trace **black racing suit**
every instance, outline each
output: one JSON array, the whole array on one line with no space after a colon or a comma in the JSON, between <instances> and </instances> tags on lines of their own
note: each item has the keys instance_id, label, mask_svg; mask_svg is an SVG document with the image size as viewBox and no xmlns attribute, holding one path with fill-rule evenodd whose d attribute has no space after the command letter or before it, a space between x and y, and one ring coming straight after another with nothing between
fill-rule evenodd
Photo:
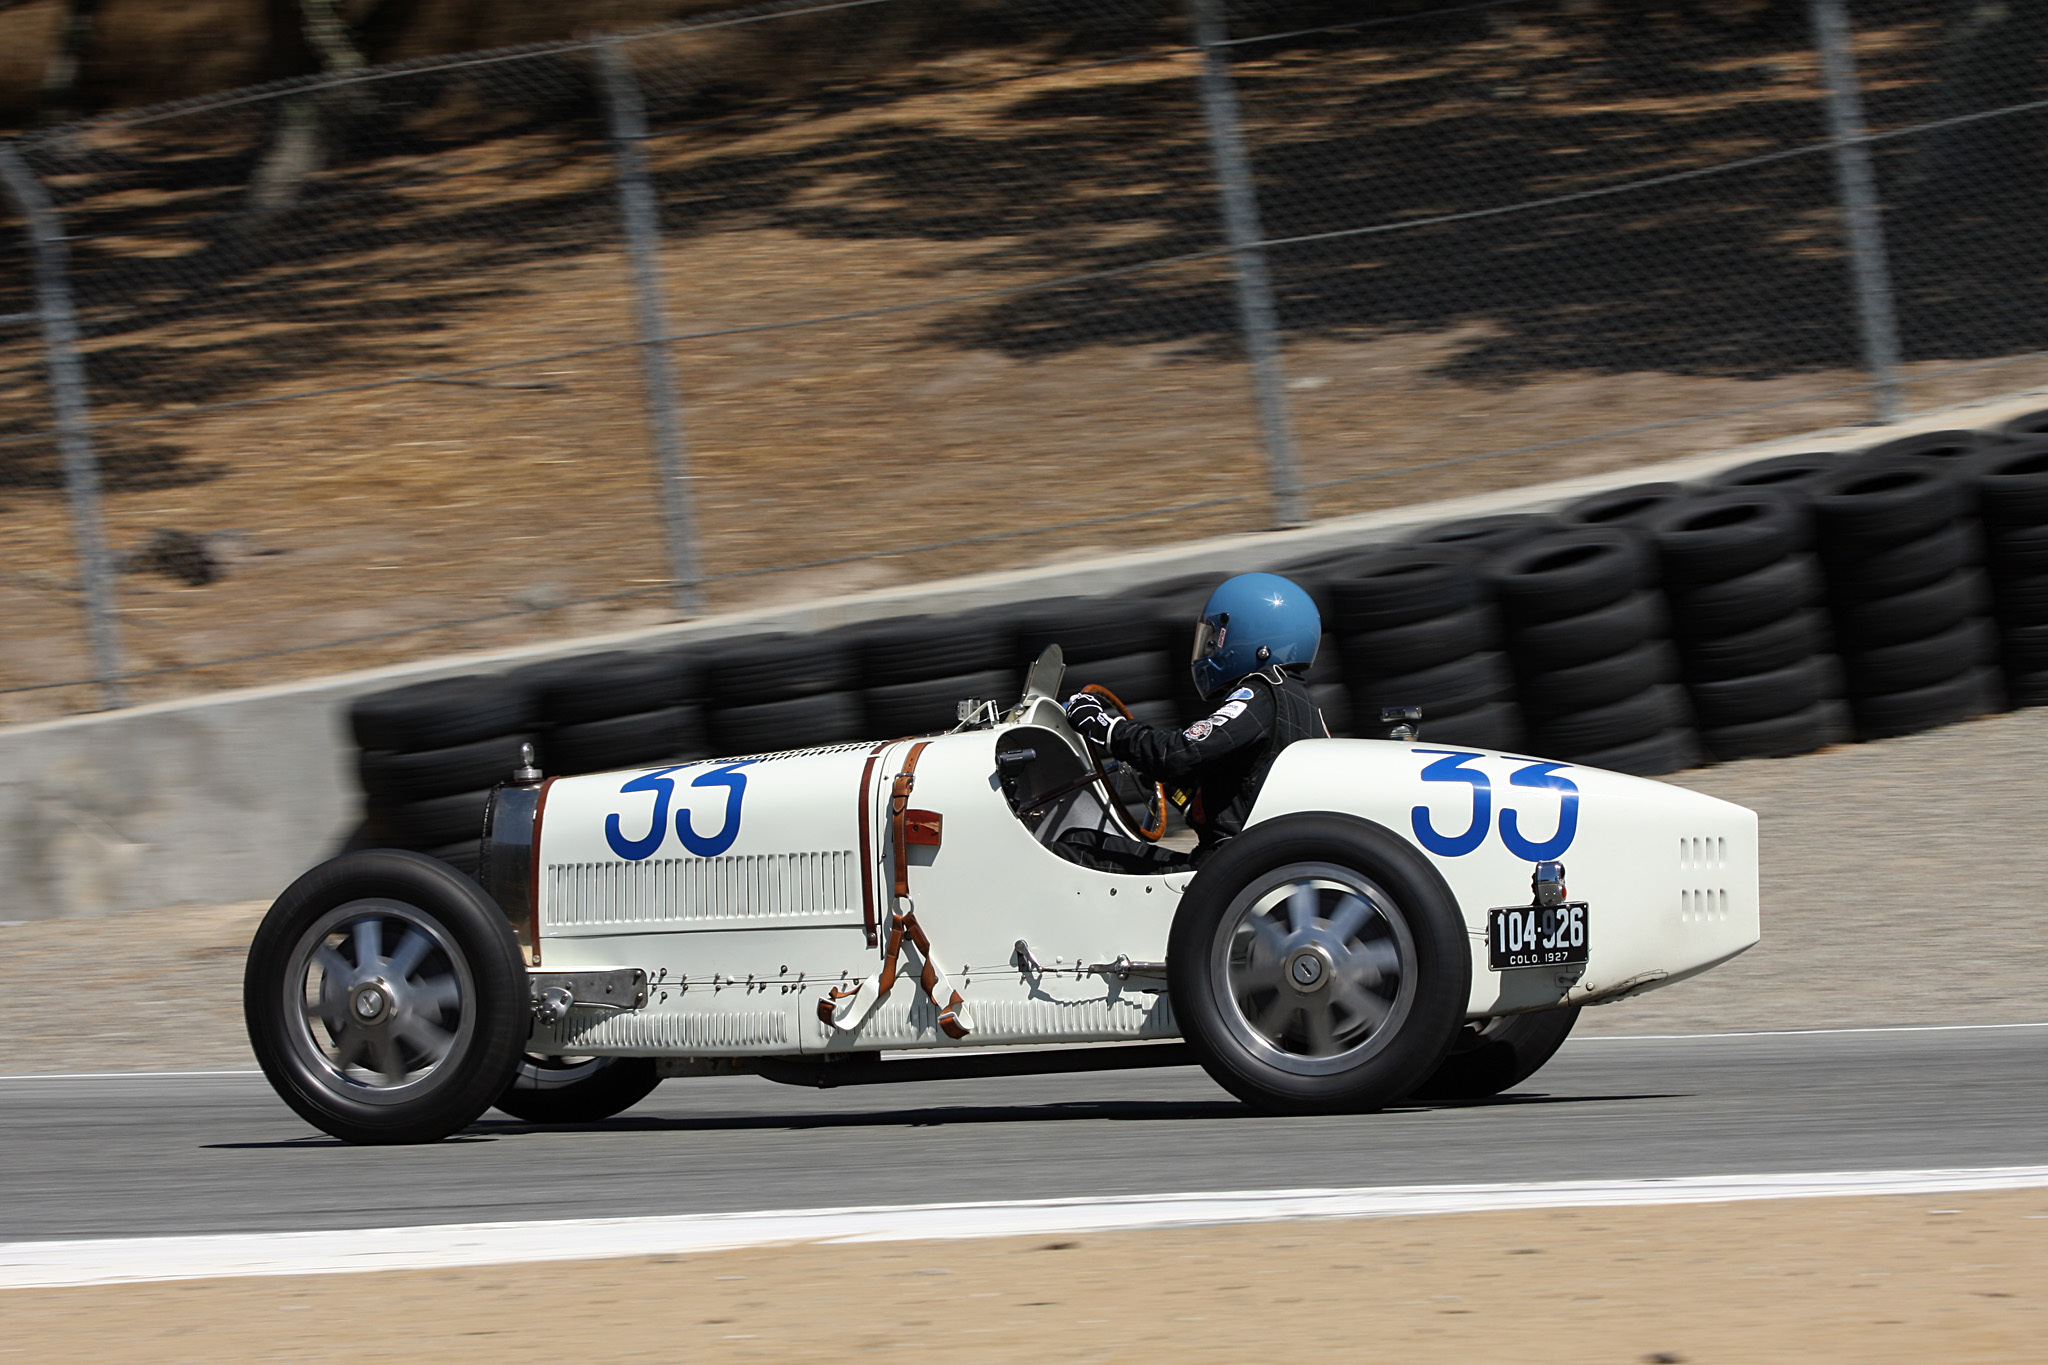
<instances>
[{"instance_id":1,"label":"black racing suit","mask_svg":"<svg viewBox=\"0 0 2048 1365\"><path fill-rule=\"evenodd\" d=\"M1241 678L1210 715L1182 730L1124 721L1110 732L1109 753L1165 785L1200 840L1200 854L1240 832L1280 751L1299 739L1328 737L1328 728L1306 685L1276 665Z\"/></svg>"}]
</instances>

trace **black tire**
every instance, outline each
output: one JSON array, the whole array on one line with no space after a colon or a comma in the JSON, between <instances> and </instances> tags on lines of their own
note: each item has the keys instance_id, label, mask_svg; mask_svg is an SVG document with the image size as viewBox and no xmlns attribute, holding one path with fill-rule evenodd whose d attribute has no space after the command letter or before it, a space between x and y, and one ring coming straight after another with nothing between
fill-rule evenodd
<instances>
[{"instance_id":1,"label":"black tire","mask_svg":"<svg viewBox=\"0 0 2048 1365\"><path fill-rule=\"evenodd\" d=\"M1012 630L1007 622L985 611L929 617L907 617L863 623L832 634L849 640L859 660L859 684L868 689L916 683L933 679L980 673L1012 666L1015 649ZM1133 616L1150 616L1140 608Z\"/></svg>"},{"instance_id":2,"label":"black tire","mask_svg":"<svg viewBox=\"0 0 2048 1365\"><path fill-rule=\"evenodd\" d=\"M1802 711L1831 696L1840 696L1840 666L1832 656L1812 655L1796 663L1764 673L1693 685L1688 688L1699 727L1703 729L1744 725Z\"/></svg>"},{"instance_id":3,"label":"black tire","mask_svg":"<svg viewBox=\"0 0 2048 1365\"><path fill-rule=\"evenodd\" d=\"M1070 693L1089 683L1106 687L1127 704L1172 700L1176 695L1177 675L1186 672L1186 664L1161 651L1154 650L1082 662L1070 662L1062 690ZM1304 681L1314 684L1334 680L1316 675L1326 670L1317 667L1304 677ZM1016 683L1011 695L999 698L1006 706L1015 701L1021 689L1021 679L1011 674ZM1319 666L1323 651L1319 650Z\"/></svg>"},{"instance_id":4,"label":"black tire","mask_svg":"<svg viewBox=\"0 0 2048 1365\"><path fill-rule=\"evenodd\" d=\"M1831 652L1833 639L1827 613L1817 609L1799 610L1747 632L1710 639L1681 640L1681 651L1686 679L1692 685L1769 672L1792 665L1814 654Z\"/></svg>"},{"instance_id":5,"label":"black tire","mask_svg":"<svg viewBox=\"0 0 2048 1365\"><path fill-rule=\"evenodd\" d=\"M451 748L402 753L374 750L358 752L358 772L361 788L370 798L387 803L421 800L478 789L508 779L521 760L521 744L535 742L532 734L517 734L481 740Z\"/></svg>"},{"instance_id":6,"label":"black tire","mask_svg":"<svg viewBox=\"0 0 2048 1365\"><path fill-rule=\"evenodd\" d=\"M1888 695L1858 698L1851 704L1859 736L1867 740L1903 735L1933 729L2001 709L2003 689L1996 670L1981 667L1928 687Z\"/></svg>"},{"instance_id":7,"label":"black tire","mask_svg":"<svg viewBox=\"0 0 2048 1365\"><path fill-rule=\"evenodd\" d=\"M1976 489L1978 512L1987 521L1999 525L2030 526L2048 523L2048 440L2035 442L1989 453L1977 461L1970 472Z\"/></svg>"},{"instance_id":8,"label":"black tire","mask_svg":"<svg viewBox=\"0 0 2048 1365\"><path fill-rule=\"evenodd\" d=\"M1673 482L1660 482L1634 485L1600 492L1568 504L1558 514L1560 520L1569 525L1599 525L1642 528L1666 513L1689 496L1686 486Z\"/></svg>"},{"instance_id":9,"label":"black tire","mask_svg":"<svg viewBox=\"0 0 2048 1365\"><path fill-rule=\"evenodd\" d=\"M1536 513L1508 513L1442 523L1418 533L1409 539L1412 545L1459 548L1490 558L1560 529L1563 524L1555 515Z\"/></svg>"},{"instance_id":10,"label":"black tire","mask_svg":"<svg viewBox=\"0 0 2048 1365\"><path fill-rule=\"evenodd\" d=\"M556 775L574 775L713 756L714 751L701 708L693 704L633 715L623 715L584 724L558 727L546 740L546 767Z\"/></svg>"},{"instance_id":11,"label":"black tire","mask_svg":"<svg viewBox=\"0 0 2048 1365\"><path fill-rule=\"evenodd\" d=\"M2035 443L2048 436L2048 409L2033 411L2009 420L1998 428L1997 434L2000 439L2009 443Z\"/></svg>"},{"instance_id":12,"label":"black tire","mask_svg":"<svg viewBox=\"0 0 2048 1365\"><path fill-rule=\"evenodd\" d=\"M385 1144L433 1142L472 1123L508 1087L532 1022L528 986L515 935L504 914L476 882L423 855L378 849L336 858L299 877L272 906L251 943L244 979L244 1009L250 1042L264 1074L282 1099L306 1121L348 1143ZM343 1027L315 1019L306 997L318 970L324 993L328 961L346 969L335 976ZM414 932L427 940L427 950L402 972L391 965L405 958ZM354 1063L365 1051L390 1071L364 1073ZM356 924L376 924L373 944L352 930ZM375 1023L364 1023L366 1005L384 1011ZM363 960L366 946L377 952L376 962Z\"/></svg>"},{"instance_id":13,"label":"black tire","mask_svg":"<svg viewBox=\"0 0 2048 1365\"><path fill-rule=\"evenodd\" d=\"M1635 696L1606 707L1572 714L1551 717L1539 723L1532 720L1532 740L1545 755L1578 760L1579 756L1627 746L1689 723L1690 713L1683 688L1668 684L1648 688Z\"/></svg>"},{"instance_id":14,"label":"black tire","mask_svg":"<svg viewBox=\"0 0 2048 1365\"><path fill-rule=\"evenodd\" d=\"M1008 665L1027 667L1051 644L1059 643L1067 660L1114 658L1150 644L1158 631L1159 603L1142 599L1094 597L1069 597L1033 602L1016 617L1014 640L1007 655L986 665L956 670L963 673ZM1184 638L1178 649L1184 659L1192 639L1192 626L1201 606L1198 602L1192 610L1174 615L1183 621ZM1219 580L1217 575L1202 575L1190 593L1205 602Z\"/></svg>"},{"instance_id":15,"label":"black tire","mask_svg":"<svg viewBox=\"0 0 2048 1365\"><path fill-rule=\"evenodd\" d=\"M2008 578L2048 574L2048 524L2021 526L2004 526L1985 523L1983 528L1986 538L1985 551L1986 561L1995 578Z\"/></svg>"},{"instance_id":16,"label":"black tire","mask_svg":"<svg viewBox=\"0 0 2048 1365\"><path fill-rule=\"evenodd\" d=\"M1650 584L1648 553L1639 534L1614 527L1582 527L1563 531L1521 547L1501 557L1488 572L1509 627L1522 628L1581 615L1609 605Z\"/></svg>"},{"instance_id":17,"label":"black tire","mask_svg":"<svg viewBox=\"0 0 2048 1365\"><path fill-rule=\"evenodd\" d=\"M1796 555L1765 568L1692 591L1671 601L1673 634L1698 639L1736 634L1759 627L1803 608L1819 605L1826 599L1826 584L1812 555Z\"/></svg>"},{"instance_id":18,"label":"black tire","mask_svg":"<svg viewBox=\"0 0 2048 1365\"><path fill-rule=\"evenodd\" d=\"M1500 649L1500 629L1497 615L1490 606L1482 604L1405 625L1339 638L1337 644L1346 676L1355 680L1404 674L1441 666L1477 653Z\"/></svg>"},{"instance_id":19,"label":"black tire","mask_svg":"<svg viewBox=\"0 0 2048 1365\"><path fill-rule=\"evenodd\" d=\"M1615 656L1566 669L1524 676L1519 689L1522 707L1532 715L1547 716L1610 705L1656 684L1676 681L1679 675L1678 658L1668 641L1653 639Z\"/></svg>"},{"instance_id":20,"label":"black tire","mask_svg":"<svg viewBox=\"0 0 2048 1365\"><path fill-rule=\"evenodd\" d=\"M958 721L957 705L961 700L994 701L1006 709L1022 691L1020 675L1006 668L972 674L868 689L862 700L869 734L897 736L950 730Z\"/></svg>"},{"instance_id":21,"label":"black tire","mask_svg":"<svg viewBox=\"0 0 2048 1365\"><path fill-rule=\"evenodd\" d=\"M1993 446L1995 440L1970 428L1917 433L1887 441L1866 450L1863 457L1874 461L1898 458L1923 459L1940 466L1959 468Z\"/></svg>"},{"instance_id":22,"label":"black tire","mask_svg":"<svg viewBox=\"0 0 2048 1365\"><path fill-rule=\"evenodd\" d=\"M1833 621L1842 650L1850 652L1926 637L1967 617L1982 614L1990 607L1990 595L1983 575L1975 570L1965 570L1913 592L1878 601L1836 603Z\"/></svg>"},{"instance_id":23,"label":"black tire","mask_svg":"<svg viewBox=\"0 0 2048 1365\"><path fill-rule=\"evenodd\" d=\"M1716 761L1787 757L1810 752L1850 740L1854 733L1848 708L1841 700L1828 699L1794 713L1740 725L1700 729L1699 741L1706 754Z\"/></svg>"},{"instance_id":24,"label":"black tire","mask_svg":"<svg viewBox=\"0 0 2048 1365\"><path fill-rule=\"evenodd\" d=\"M1470 946L1457 902L1441 875L1405 840L1377 824L1344 815L1317 812L1288 815L1257 824L1219 848L1191 881L1174 918L1168 946L1168 982L1181 1030L1212 1079L1250 1105L1274 1113L1358 1112L1378 1109L1400 1100L1436 1070L1460 1026L1471 988ZM1252 928L1292 885L1312 886L1317 904L1309 930L1279 938ZM1267 987L1268 970L1298 968L1297 957L1319 969L1320 986L1294 988L1275 976ZM1347 933L1345 890L1367 901L1373 911ZM1332 986L1353 962L1374 975L1339 993ZM1332 1051L1318 1051L1313 1030L1318 1017L1326 1022Z\"/></svg>"},{"instance_id":25,"label":"black tire","mask_svg":"<svg viewBox=\"0 0 2048 1365\"><path fill-rule=\"evenodd\" d=\"M513 1080L494 1102L495 1108L522 1121L538 1124L589 1124L609 1119L645 1099L661 1082L654 1059L641 1057L550 1057L525 1053L519 1060Z\"/></svg>"},{"instance_id":26,"label":"black tire","mask_svg":"<svg viewBox=\"0 0 2048 1365\"><path fill-rule=\"evenodd\" d=\"M1857 696L1874 696L1911 691L1939 684L1996 658L1996 629L1982 617L1959 622L1936 635L1848 655L1844 660L1850 692Z\"/></svg>"},{"instance_id":27,"label":"black tire","mask_svg":"<svg viewBox=\"0 0 2048 1365\"><path fill-rule=\"evenodd\" d=\"M480 870L481 852L481 839L460 841L423 851L426 855L444 863L467 876L475 878Z\"/></svg>"},{"instance_id":28,"label":"black tire","mask_svg":"<svg viewBox=\"0 0 2048 1365\"><path fill-rule=\"evenodd\" d=\"M2014 625L2048 622L2048 575L2032 575L2007 580L1998 584L1994 591L2000 614Z\"/></svg>"},{"instance_id":29,"label":"black tire","mask_svg":"<svg viewBox=\"0 0 2048 1365\"><path fill-rule=\"evenodd\" d=\"M546 661L515 670L511 677L529 686L538 699L541 716L554 725L579 725L623 716L664 710L697 699L703 688L702 661L695 656L673 651L615 651Z\"/></svg>"},{"instance_id":30,"label":"black tire","mask_svg":"<svg viewBox=\"0 0 2048 1365\"><path fill-rule=\"evenodd\" d=\"M2009 680L2009 704L2015 708L2027 708L2048 705L2048 670L2012 674Z\"/></svg>"},{"instance_id":31,"label":"black tire","mask_svg":"<svg viewBox=\"0 0 2048 1365\"><path fill-rule=\"evenodd\" d=\"M1724 492L1694 498L1667 508L1646 524L1658 554L1662 580L1672 594L1761 570L1804 548L1801 520L1781 494L1745 490Z\"/></svg>"},{"instance_id":32,"label":"black tire","mask_svg":"<svg viewBox=\"0 0 2048 1365\"><path fill-rule=\"evenodd\" d=\"M1569 760L1577 765L1641 777L1654 777L1699 766L1702 757L1696 734L1688 727L1676 726L1646 738L1603 749L1572 755Z\"/></svg>"},{"instance_id":33,"label":"black tire","mask_svg":"<svg viewBox=\"0 0 2048 1365\"><path fill-rule=\"evenodd\" d=\"M868 735L858 696L850 693L836 693L748 706L740 706L712 712L709 719L713 739L721 754L733 756L822 747L859 741Z\"/></svg>"},{"instance_id":34,"label":"black tire","mask_svg":"<svg viewBox=\"0 0 2048 1365\"><path fill-rule=\"evenodd\" d=\"M856 658L845 636L765 635L738 639L712 657L708 665L707 682L710 696L720 708L760 706L845 692L857 686Z\"/></svg>"},{"instance_id":35,"label":"black tire","mask_svg":"<svg viewBox=\"0 0 2048 1365\"><path fill-rule=\"evenodd\" d=\"M1524 1082L1555 1056L1568 1037L1581 1011L1576 1005L1465 1023L1447 1056L1432 1075L1409 1098L1431 1104L1470 1102L1496 1096Z\"/></svg>"},{"instance_id":36,"label":"black tire","mask_svg":"<svg viewBox=\"0 0 2048 1365\"><path fill-rule=\"evenodd\" d=\"M480 675L433 680L359 698L350 706L351 731L359 749L404 753L456 747L487 738L530 731L538 717L531 691L508 678Z\"/></svg>"},{"instance_id":37,"label":"black tire","mask_svg":"<svg viewBox=\"0 0 2048 1365\"><path fill-rule=\"evenodd\" d=\"M380 845L425 851L439 846L482 837L484 813L490 797L489 788L419 801L394 803L368 802L366 808L367 822Z\"/></svg>"},{"instance_id":38,"label":"black tire","mask_svg":"<svg viewBox=\"0 0 2048 1365\"><path fill-rule=\"evenodd\" d=\"M1981 548L1974 523L1953 522L1924 537L1880 550L1824 556L1829 589L1841 601L1866 601L1898 596L1942 581L1981 560Z\"/></svg>"},{"instance_id":39,"label":"black tire","mask_svg":"<svg viewBox=\"0 0 2048 1365\"><path fill-rule=\"evenodd\" d=\"M1329 612L1324 625L1342 638L1429 619L1472 606L1481 600L1482 588L1477 556L1469 551L1447 546L1414 545L1389 547L1364 557L1326 585Z\"/></svg>"},{"instance_id":40,"label":"black tire","mask_svg":"<svg viewBox=\"0 0 2048 1365\"><path fill-rule=\"evenodd\" d=\"M1426 712L1421 729L1422 741L1431 744L1515 752L1527 747L1527 735L1521 710L1513 702L1494 702L1459 713L1433 717Z\"/></svg>"},{"instance_id":41,"label":"black tire","mask_svg":"<svg viewBox=\"0 0 2048 1365\"><path fill-rule=\"evenodd\" d=\"M1514 680L1503 653L1479 653L1440 667L1399 676L1365 681L1350 686L1354 713L1362 717L1376 716L1380 707L1414 705L1423 707L1425 718L1433 714L1455 714L1494 702L1511 699L1515 694Z\"/></svg>"},{"instance_id":42,"label":"black tire","mask_svg":"<svg viewBox=\"0 0 2048 1365\"><path fill-rule=\"evenodd\" d=\"M1566 668L1625 652L1650 639L1665 636L1670 625L1663 595L1652 591L1640 591L1596 611L1523 629L1508 634L1508 649L1520 671L1531 673Z\"/></svg>"},{"instance_id":43,"label":"black tire","mask_svg":"<svg viewBox=\"0 0 2048 1365\"><path fill-rule=\"evenodd\" d=\"M2015 675L2030 674L2048 669L2048 624L2029 624L2009 628L2003 631L2000 646L2001 661L2008 673Z\"/></svg>"},{"instance_id":44,"label":"black tire","mask_svg":"<svg viewBox=\"0 0 2048 1365\"><path fill-rule=\"evenodd\" d=\"M1818 540L1827 551L1853 545L1895 545L1918 539L1951 522L1965 509L1963 483L1943 470L1910 461L1874 461L1858 459L1819 481L1813 488L1812 505Z\"/></svg>"},{"instance_id":45,"label":"black tire","mask_svg":"<svg viewBox=\"0 0 2048 1365\"><path fill-rule=\"evenodd\" d=\"M1803 501L1814 485L1841 469L1847 456L1837 452L1806 452L1772 457L1740 465L1713 477L1710 482L1713 487L1733 489L1773 489Z\"/></svg>"}]
</instances>

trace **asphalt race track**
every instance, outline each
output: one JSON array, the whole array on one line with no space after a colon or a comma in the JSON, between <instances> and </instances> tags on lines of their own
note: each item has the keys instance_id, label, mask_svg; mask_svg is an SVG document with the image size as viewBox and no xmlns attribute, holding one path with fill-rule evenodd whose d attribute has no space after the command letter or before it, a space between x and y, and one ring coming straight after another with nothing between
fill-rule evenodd
<instances>
[{"instance_id":1,"label":"asphalt race track","mask_svg":"<svg viewBox=\"0 0 2048 1365\"><path fill-rule=\"evenodd\" d=\"M278 1230L1192 1191L2048 1164L2048 1025L2018 1027L1576 1041L1522 1090L1485 1104L1346 1117L1273 1120L1245 1110L1193 1069L807 1091L751 1079L670 1081L628 1115L587 1129L542 1129L490 1115L460 1137L430 1148L347 1148L305 1127L255 1075L0 1079L0 1138L5 1144L0 1240Z\"/></svg>"}]
</instances>

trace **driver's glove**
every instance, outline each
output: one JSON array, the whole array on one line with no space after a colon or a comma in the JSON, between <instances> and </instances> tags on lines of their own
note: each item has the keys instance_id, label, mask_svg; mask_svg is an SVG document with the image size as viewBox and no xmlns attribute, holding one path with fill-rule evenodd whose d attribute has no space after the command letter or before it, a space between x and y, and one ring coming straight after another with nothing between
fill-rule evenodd
<instances>
[{"instance_id":1,"label":"driver's glove","mask_svg":"<svg viewBox=\"0 0 2048 1365\"><path fill-rule=\"evenodd\" d=\"M1095 694L1084 692L1070 696L1065 706L1066 717L1070 725L1095 747L1107 753L1111 731L1123 717L1112 714Z\"/></svg>"}]
</instances>

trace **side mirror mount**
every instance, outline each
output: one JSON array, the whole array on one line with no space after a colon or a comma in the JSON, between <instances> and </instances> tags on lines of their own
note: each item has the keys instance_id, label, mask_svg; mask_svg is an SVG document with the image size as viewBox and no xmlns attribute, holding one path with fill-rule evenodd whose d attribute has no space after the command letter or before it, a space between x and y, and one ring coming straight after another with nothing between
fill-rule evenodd
<instances>
[{"instance_id":1,"label":"side mirror mount","mask_svg":"<svg viewBox=\"0 0 2048 1365\"><path fill-rule=\"evenodd\" d=\"M1419 738L1422 708L1418 706L1387 706L1380 708L1378 720L1382 731L1381 738L1398 742L1410 742Z\"/></svg>"}]
</instances>

